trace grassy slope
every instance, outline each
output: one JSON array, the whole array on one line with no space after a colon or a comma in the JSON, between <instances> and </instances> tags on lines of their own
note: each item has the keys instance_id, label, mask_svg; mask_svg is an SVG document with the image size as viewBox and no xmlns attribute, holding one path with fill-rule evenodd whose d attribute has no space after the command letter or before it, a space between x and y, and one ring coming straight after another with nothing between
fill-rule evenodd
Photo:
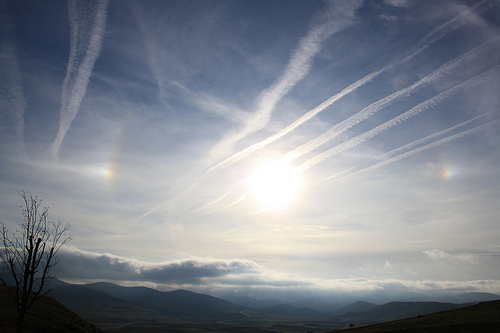
<instances>
[{"instance_id":1,"label":"grassy slope","mask_svg":"<svg viewBox=\"0 0 500 333\"><path fill-rule=\"evenodd\" d=\"M28 311L25 322L25 333L43 333L47 332L54 333L60 332L89 333L102 333L99 329L92 324L82 318L51 297L44 297L33 305ZM3 286L0 286L0 327L2 332L9 333L15 333L16 321L17 315L14 301Z\"/></svg>"},{"instance_id":2,"label":"grassy slope","mask_svg":"<svg viewBox=\"0 0 500 333\"><path fill-rule=\"evenodd\" d=\"M483 302L475 305L447 311L443 311L426 315L384 323L345 330L342 332L364 333L387 332L409 333L418 332L426 333L431 332L448 332L452 333L471 332L500 332L500 301Z\"/></svg>"}]
</instances>

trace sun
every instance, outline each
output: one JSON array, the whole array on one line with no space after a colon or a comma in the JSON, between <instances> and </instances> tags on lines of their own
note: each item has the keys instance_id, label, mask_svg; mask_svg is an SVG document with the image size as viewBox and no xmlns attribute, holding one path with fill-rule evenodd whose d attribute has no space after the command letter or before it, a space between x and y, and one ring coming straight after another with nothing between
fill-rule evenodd
<instances>
[{"instance_id":1,"label":"sun","mask_svg":"<svg viewBox=\"0 0 500 333\"><path fill-rule=\"evenodd\" d=\"M300 191L300 176L298 172L287 163L279 161L267 161L259 166L248 180L249 189L252 196L257 203L266 210L272 210L281 209L293 203Z\"/></svg>"}]
</instances>

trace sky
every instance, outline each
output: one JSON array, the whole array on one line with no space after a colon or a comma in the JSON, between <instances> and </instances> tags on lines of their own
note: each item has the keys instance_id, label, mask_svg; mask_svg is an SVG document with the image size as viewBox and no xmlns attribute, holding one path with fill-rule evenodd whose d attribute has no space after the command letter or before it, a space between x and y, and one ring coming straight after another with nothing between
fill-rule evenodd
<instances>
[{"instance_id":1,"label":"sky","mask_svg":"<svg viewBox=\"0 0 500 333\"><path fill-rule=\"evenodd\" d=\"M74 239L61 250L54 272L64 281L80 283L105 280L125 285L143 285L165 290L181 288L215 295L234 294L262 298L278 296L291 299L313 294L358 293L413 293L433 294L478 291L500 293L500 62L500 1L414 0L299 1L295 0L121 1L4 0L0 2L0 218L11 231L22 221L18 191L25 190L42 199L51 220L69 222Z\"/></svg>"}]
</instances>

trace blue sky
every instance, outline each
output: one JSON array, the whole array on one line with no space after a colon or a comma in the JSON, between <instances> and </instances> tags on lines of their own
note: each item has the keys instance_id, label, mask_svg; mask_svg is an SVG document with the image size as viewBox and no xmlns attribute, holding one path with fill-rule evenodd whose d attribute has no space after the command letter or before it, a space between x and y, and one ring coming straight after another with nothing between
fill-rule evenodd
<instances>
[{"instance_id":1,"label":"blue sky","mask_svg":"<svg viewBox=\"0 0 500 333\"><path fill-rule=\"evenodd\" d=\"M52 219L71 223L74 239L61 254L57 277L74 282L109 280L130 285L142 284L163 289L182 288L220 294L231 292L253 295L296 295L306 292L440 292L483 291L500 293L500 228L498 224L500 189L500 3L496 1L419 1L413 0L357 1L99 1L1 1L0 206L4 223L11 228L21 221L19 189L43 198Z\"/></svg>"}]
</instances>

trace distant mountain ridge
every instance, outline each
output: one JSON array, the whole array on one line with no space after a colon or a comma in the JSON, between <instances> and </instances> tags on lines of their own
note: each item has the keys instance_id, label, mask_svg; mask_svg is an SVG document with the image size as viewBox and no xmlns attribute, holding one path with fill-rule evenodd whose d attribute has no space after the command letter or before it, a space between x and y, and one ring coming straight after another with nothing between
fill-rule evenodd
<instances>
[{"instance_id":1,"label":"distant mountain ridge","mask_svg":"<svg viewBox=\"0 0 500 333\"><path fill-rule=\"evenodd\" d=\"M470 303L481 301L481 302L499 300L500 296L495 294L482 292L472 292L458 295L443 296L435 299L439 302L446 302L459 304Z\"/></svg>"},{"instance_id":2,"label":"distant mountain ridge","mask_svg":"<svg viewBox=\"0 0 500 333\"><path fill-rule=\"evenodd\" d=\"M144 287L123 287L110 283L100 282L100 283L81 285L73 285L56 288L52 291L52 295L68 306L80 309L90 307L92 303L98 302L100 304L114 304L115 306L125 307L129 310L134 307L155 311L167 317L188 320L202 321L206 320L211 321L238 319L245 316L239 312L244 308L229 302L212 296L181 290L162 292L152 289Z\"/></svg>"},{"instance_id":3,"label":"distant mountain ridge","mask_svg":"<svg viewBox=\"0 0 500 333\"><path fill-rule=\"evenodd\" d=\"M105 332L203 332L207 331L230 332L274 332L278 331L301 332L309 331L326 332L334 329L338 330L353 324L357 327L356 332L388 332L397 326L397 332L442 332L441 327L447 332L500 332L500 301L483 302L475 305L465 307L461 304L433 302L391 302L380 305L362 301L355 302L337 310L337 314L332 316L307 308L302 308L287 304L282 304L250 310L212 296L181 290L162 292L142 287L123 287L112 284L102 283L87 285L74 285L62 283L54 283L52 295L81 316L94 323L97 327L80 319L50 297L44 298L34 312L29 326L33 328L30 332L100 332L99 328ZM14 316L15 307L0 305L0 331L12 324L9 318ZM473 298L493 298L494 294L475 293L455 296L462 300L469 300ZM163 304L146 304L148 299L167 303ZM148 308L139 305L140 301L144 303Z\"/></svg>"},{"instance_id":4,"label":"distant mountain ridge","mask_svg":"<svg viewBox=\"0 0 500 333\"><path fill-rule=\"evenodd\" d=\"M198 314L202 316L208 312L217 319L223 314L224 320L231 313L238 313L244 308L216 297L184 290L179 290L164 292L157 291L146 287L123 287L108 283L97 283L95 284L84 285L85 288L101 291L113 296L143 307L152 309L183 317L185 315L192 316Z\"/></svg>"},{"instance_id":5,"label":"distant mountain ridge","mask_svg":"<svg viewBox=\"0 0 500 333\"><path fill-rule=\"evenodd\" d=\"M353 313L371 310L379 305L362 301L358 301L346 306L341 308L337 310L332 314L337 315L342 315L348 313Z\"/></svg>"},{"instance_id":6,"label":"distant mountain ridge","mask_svg":"<svg viewBox=\"0 0 500 333\"><path fill-rule=\"evenodd\" d=\"M224 299L185 290L179 290L163 292L144 287L123 287L112 283L102 282L83 285L74 285L56 281L51 295L80 315L104 330L121 331L141 331L145 325L159 327L158 331L170 331L187 332L193 329L203 329L208 325L214 329L219 328L226 331L241 331L243 326L249 329L259 326L264 329L265 323L275 323L283 320L293 325L313 325L313 331L321 331L318 329L340 328L349 323L364 325L383 322L463 307L461 304L437 302L391 302L380 305L364 301L356 301L343 306L325 303L319 300L310 299L300 302L284 302L277 300L260 300L247 297L228 297L241 304L236 304ZM484 293L471 293L452 296L457 300L472 300L476 303L485 300L500 299L499 295ZM319 308L309 308L306 304L312 304Z\"/></svg>"},{"instance_id":7,"label":"distant mountain ridge","mask_svg":"<svg viewBox=\"0 0 500 333\"><path fill-rule=\"evenodd\" d=\"M248 308L256 309L273 306L281 304L286 304L301 308L308 308L330 315L336 315L352 311L357 311L366 310L371 307L370 304L375 306L393 302L435 302L461 304L483 302L487 301L500 300L500 295L482 292L474 292L463 294L435 297L422 294L412 293L407 293L399 295L394 295L392 298L386 297L387 301L379 302L365 299L361 300L353 298L339 298L329 301L326 299L315 299L315 298L292 302L288 301L273 299L256 299L251 297L231 296L223 296L222 298L227 300L235 304ZM348 309L344 312L343 308L353 306L353 310ZM355 304L361 308L361 310L357 310ZM367 305L367 308L363 308L363 304Z\"/></svg>"},{"instance_id":8,"label":"distant mountain ridge","mask_svg":"<svg viewBox=\"0 0 500 333\"><path fill-rule=\"evenodd\" d=\"M338 316L333 317L336 319L340 318L360 324L371 324L384 322L418 316L441 311L450 310L463 307L457 304L433 302L392 302L381 305L379 305L367 310L356 312L351 312Z\"/></svg>"}]
</instances>

